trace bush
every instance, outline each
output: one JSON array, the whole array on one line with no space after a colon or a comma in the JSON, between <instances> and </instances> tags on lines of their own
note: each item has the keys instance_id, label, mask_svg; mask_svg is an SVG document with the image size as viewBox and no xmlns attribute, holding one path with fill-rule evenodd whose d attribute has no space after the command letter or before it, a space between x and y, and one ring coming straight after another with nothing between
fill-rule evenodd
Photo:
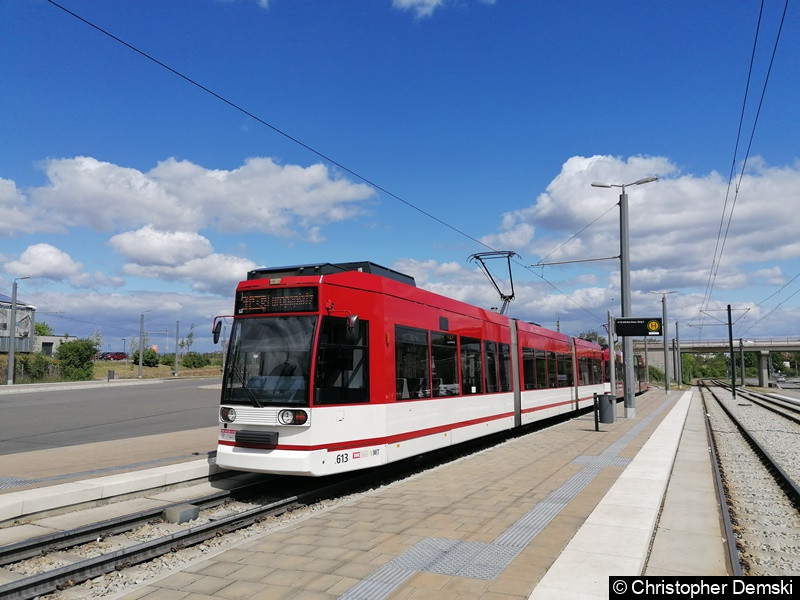
<instances>
[{"instance_id":1,"label":"bush","mask_svg":"<svg viewBox=\"0 0 800 600\"><path fill-rule=\"evenodd\" d=\"M55 365L55 361L46 355L39 353L25 354L18 357L19 361L22 365L23 374L24 380L35 381L43 381L51 376L52 367Z\"/></svg>"},{"instance_id":2,"label":"bush","mask_svg":"<svg viewBox=\"0 0 800 600\"><path fill-rule=\"evenodd\" d=\"M76 381L89 380L93 378L93 359L97 351L97 345L95 341L90 339L77 339L77 340L66 342L60 345L56 354L63 378L68 381Z\"/></svg>"},{"instance_id":3,"label":"bush","mask_svg":"<svg viewBox=\"0 0 800 600\"><path fill-rule=\"evenodd\" d=\"M201 368L209 365L211 361L208 355L194 352L187 352L184 356L182 362L183 367L188 369L197 368Z\"/></svg>"},{"instance_id":4,"label":"bush","mask_svg":"<svg viewBox=\"0 0 800 600\"><path fill-rule=\"evenodd\" d=\"M652 382L663 382L665 377L664 372L655 366L653 365L648 365L648 380Z\"/></svg>"},{"instance_id":5,"label":"bush","mask_svg":"<svg viewBox=\"0 0 800 600\"><path fill-rule=\"evenodd\" d=\"M151 348L145 348L142 358L142 362L143 366L152 367L158 366L159 362L159 357L157 353ZM139 352L137 349L133 354L132 361L135 365L139 363Z\"/></svg>"}]
</instances>

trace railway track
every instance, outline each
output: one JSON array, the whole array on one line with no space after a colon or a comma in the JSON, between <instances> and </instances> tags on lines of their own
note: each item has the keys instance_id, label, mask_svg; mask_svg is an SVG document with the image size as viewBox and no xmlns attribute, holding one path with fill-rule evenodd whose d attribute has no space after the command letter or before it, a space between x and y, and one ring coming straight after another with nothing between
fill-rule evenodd
<instances>
[{"instance_id":1,"label":"railway track","mask_svg":"<svg viewBox=\"0 0 800 600\"><path fill-rule=\"evenodd\" d=\"M702 385L701 390L726 495L726 503L731 516L741 570L744 575L791 575L800 571L800 557L795 549L800 546L800 487L800 467L795 450L800 428L796 421L787 417L782 410L776 411L765 399L738 391L735 400L729 389L711 385Z\"/></svg>"},{"instance_id":2,"label":"railway track","mask_svg":"<svg viewBox=\"0 0 800 600\"><path fill-rule=\"evenodd\" d=\"M78 586L100 576L115 572L126 573L133 567L208 543L224 543L230 535L260 523L273 524L300 509L313 509L316 503L362 492L485 448L523 432L516 431L486 438L372 470L319 478L302 478L270 475L238 474L244 482L212 494L205 493L171 505L127 513L110 519L94 518L89 514L81 519L86 525L28 538L0 547L0 582L13 576L16 580L0 584L0 597L4 600L29 600ZM169 508L179 509L190 505L199 509L198 518L182 524L168 522L163 516ZM265 489L280 490L280 494L266 493Z\"/></svg>"},{"instance_id":3,"label":"railway track","mask_svg":"<svg viewBox=\"0 0 800 600\"><path fill-rule=\"evenodd\" d=\"M792 422L800 424L800 401L793 400L787 397L781 397L775 394L763 393L747 389L737 388L737 399L747 400L754 403L769 411L783 416ZM730 390L732 389L729 383L715 381L714 386Z\"/></svg>"},{"instance_id":4,"label":"railway track","mask_svg":"<svg viewBox=\"0 0 800 600\"><path fill-rule=\"evenodd\" d=\"M23 540L0 548L0 564L8 575L21 577L0 586L0 597L8 600L32 598L74 586L95 577L132 566L243 528L270 517L280 515L297 507L345 493L365 484L366 477L332 480L302 480L291 486L283 485L288 491L292 486L295 492L251 500L235 500L239 496L250 496L269 483L287 479L264 476L257 481L228 490L172 505L136 512L63 531L59 531ZM171 508L179 511L185 507L197 508L197 517L183 524L170 522L163 517Z\"/></svg>"}]
</instances>

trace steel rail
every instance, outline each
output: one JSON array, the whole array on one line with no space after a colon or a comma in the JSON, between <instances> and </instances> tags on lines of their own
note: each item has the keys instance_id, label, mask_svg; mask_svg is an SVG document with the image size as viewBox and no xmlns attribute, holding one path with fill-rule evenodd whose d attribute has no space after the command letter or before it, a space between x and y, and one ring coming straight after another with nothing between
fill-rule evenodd
<instances>
[{"instance_id":1,"label":"steel rail","mask_svg":"<svg viewBox=\"0 0 800 600\"><path fill-rule=\"evenodd\" d=\"M756 455L763 463L783 489L790 501L796 506L800 506L800 487L796 481L781 467L779 463L761 443L753 436L749 433L747 429L714 393L709 387L709 392L717 401L721 409L726 413L738 430L754 451Z\"/></svg>"},{"instance_id":2,"label":"steel rail","mask_svg":"<svg viewBox=\"0 0 800 600\"><path fill-rule=\"evenodd\" d=\"M57 531L23 540L0 547L0 567L56 550L60 550L95 540L101 537L123 533L161 516L164 511L179 505L190 504L204 508L208 508L221 504L230 497L232 491L226 490L198 498L185 501L167 504L163 506L144 510L63 531Z\"/></svg>"},{"instance_id":3,"label":"steel rail","mask_svg":"<svg viewBox=\"0 0 800 600\"><path fill-rule=\"evenodd\" d=\"M732 575L737 577L743 575L733 527L732 517L726 494L719 460L716 449L716 441L711 426L706 405L706 394L701 393L701 400L703 404L705 429L711 455L711 461L718 501L720 507L722 522L725 533L727 562Z\"/></svg>"},{"instance_id":4,"label":"steel rail","mask_svg":"<svg viewBox=\"0 0 800 600\"><path fill-rule=\"evenodd\" d=\"M154 558L251 525L269 516L281 514L295 506L306 504L336 495L363 484L368 479L375 477L367 475L358 478L339 482L289 497L233 515L225 517L175 533L49 571L0 585L0 598L7 600L30 600L39 596L76 585L94 577L149 560Z\"/></svg>"},{"instance_id":5,"label":"steel rail","mask_svg":"<svg viewBox=\"0 0 800 600\"><path fill-rule=\"evenodd\" d=\"M781 416L797 424L800 424L800 404L791 401L775 397L769 394L762 393L751 390L745 390L737 388L738 394L746 398L750 401L773 413ZM731 390L730 384L723 382L715 382L716 386Z\"/></svg>"}]
</instances>

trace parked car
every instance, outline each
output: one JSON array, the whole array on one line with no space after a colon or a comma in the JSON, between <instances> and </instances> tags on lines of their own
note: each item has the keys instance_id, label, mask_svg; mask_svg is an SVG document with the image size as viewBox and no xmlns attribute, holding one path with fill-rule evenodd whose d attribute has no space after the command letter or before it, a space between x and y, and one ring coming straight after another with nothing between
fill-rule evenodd
<instances>
[{"instance_id":1,"label":"parked car","mask_svg":"<svg viewBox=\"0 0 800 600\"><path fill-rule=\"evenodd\" d=\"M785 376L778 376L776 380L778 382L785 382L786 380Z\"/></svg>"},{"instance_id":2,"label":"parked car","mask_svg":"<svg viewBox=\"0 0 800 600\"><path fill-rule=\"evenodd\" d=\"M107 353L106 360L121 361L127 359L127 354L124 352L111 352Z\"/></svg>"},{"instance_id":3,"label":"parked car","mask_svg":"<svg viewBox=\"0 0 800 600\"><path fill-rule=\"evenodd\" d=\"M108 360L108 355L112 353L109 352L97 352L95 356L95 360Z\"/></svg>"}]
</instances>

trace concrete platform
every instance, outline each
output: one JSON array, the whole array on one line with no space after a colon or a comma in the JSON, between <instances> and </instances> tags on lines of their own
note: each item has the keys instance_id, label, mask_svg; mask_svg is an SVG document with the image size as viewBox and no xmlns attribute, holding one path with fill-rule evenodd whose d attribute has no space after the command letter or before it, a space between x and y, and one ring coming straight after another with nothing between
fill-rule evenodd
<instances>
[{"instance_id":1,"label":"concrete platform","mask_svg":"<svg viewBox=\"0 0 800 600\"><path fill-rule=\"evenodd\" d=\"M121 596L127 600L146 599L270 598L370 600L392 599L485 600L607 598L610 575L726 575L725 549L700 403L694 392L652 390L636 399L636 419L620 419L595 431L593 415L583 416L343 502L201 561ZM23 492L54 498L56 489L47 487ZM6 500L21 492L0 493L0 512ZM149 477L144 472L124 478L144 482ZM90 480L76 482L83 493L92 485ZM188 461L187 471L198 467L198 461Z\"/></svg>"}]
</instances>

